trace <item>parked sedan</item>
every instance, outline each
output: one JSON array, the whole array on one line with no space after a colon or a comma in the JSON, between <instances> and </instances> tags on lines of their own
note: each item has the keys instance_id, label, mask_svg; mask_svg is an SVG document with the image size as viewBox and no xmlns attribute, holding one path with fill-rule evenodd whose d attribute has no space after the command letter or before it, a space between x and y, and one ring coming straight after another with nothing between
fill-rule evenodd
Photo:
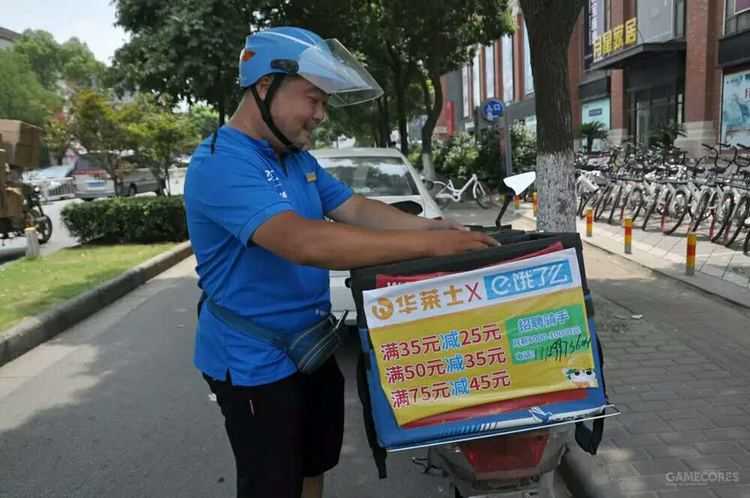
<instances>
[{"instance_id":1,"label":"parked sedan","mask_svg":"<svg viewBox=\"0 0 750 498\"><path fill-rule=\"evenodd\" d=\"M374 148L347 148L345 149L318 149L311 152L325 169L340 180L349 185L355 193L390 204L410 213L429 218L442 218L443 214L420 179L420 175L404 156L396 149ZM355 307L350 290L346 287L345 282L349 275L349 271L331 271L331 294L332 310L337 317L349 310L347 324L353 325L356 321Z\"/></svg>"}]
</instances>

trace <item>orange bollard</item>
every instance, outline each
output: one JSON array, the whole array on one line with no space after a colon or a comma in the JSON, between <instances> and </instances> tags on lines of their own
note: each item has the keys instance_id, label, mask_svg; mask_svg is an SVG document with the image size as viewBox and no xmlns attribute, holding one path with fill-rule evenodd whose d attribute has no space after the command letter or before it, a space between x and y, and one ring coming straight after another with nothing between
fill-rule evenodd
<instances>
[{"instance_id":1,"label":"orange bollard","mask_svg":"<svg viewBox=\"0 0 750 498\"><path fill-rule=\"evenodd\" d=\"M588 237L592 237L593 229L593 209L591 208L587 208L586 213L586 236Z\"/></svg>"},{"instance_id":2,"label":"orange bollard","mask_svg":"<svg viewBox=\"0 0 750 498\"><path fill-rule=\"evenodd\" d=\"M514 204L514 209L518 210L520 207L521 201L520 196L516 195L515 195L513 200Z\"/></svg>"},{"instance_id":3,"label":"orange bollard","mask_svg":"<svg viewBox=\"0 0 750 498\"><path fill-rule=\"evenodd\" d=\"M686 266L686 274L691 276L695 274L696 258L697 236L696 232L690 231L687 235L687 243Z\"/></svg>"},{"instance_id":4,"label":"orange bollard","mask_svg":"<svg viewBox=\"0 0 750 498\"><path fill-rule=\"evenodd\" d=\"M625 254L632 254L632 231L633 223L632 218L627 217L624 221L624 230L625 234L624 245L624 250Z\"/></svg>"},{"instance_id":5,"label":"orange bollard","mask_svg":"<svg viewBox=\"0 0 750 498\"><path fill-rule=\"evenodd\" d=\"M533 215L537 217L538 209L538 197L537 192L532 193L532 197Z\"/></svg>"}]
</instances>

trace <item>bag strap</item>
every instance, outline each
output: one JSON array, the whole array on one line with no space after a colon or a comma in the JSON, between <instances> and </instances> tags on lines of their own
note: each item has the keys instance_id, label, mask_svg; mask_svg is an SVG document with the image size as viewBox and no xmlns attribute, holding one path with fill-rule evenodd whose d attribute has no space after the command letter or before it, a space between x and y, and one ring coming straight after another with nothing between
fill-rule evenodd
<instances>
[{"instance_id":1,"label":"bag strap","mask_svg":"<svg viewBox=\"0 0 750 498\"><path fill-rule=\"evenodd\" d=\"M373 455L373 459L376 465L380 479L384 479L387 477L386 460L387 454L384 448L379 445L377 438L372 411L370 395L367 380L367 353L361 351L358 356L357 367L357 385L358 393L363 410L363 415L365 428L367 439Z\"/></svg>"},{"instance_id":2,"label":"bag strap","mask_svg":"<svg viewBox=\"0 0 750 498\"><path fill-rule=\"evenodd\" d=\"M217 304L204 292L199 302L199 314L202 302L206 305L213 315L230 327L267 343L286 352L289 345L288 341L278 333L259 326L249 319L238 315L230 310Z\"/></svg>"},{"instance_id":3,"label":"bag strap","mask_svg":"<svg viewBox=\"0 0 750 498\"><path fill-rule=\"evenodd\" d=\"M592 455L596 455L598 448L603 436L604 418L594 419L592 429L589 429L584 422L577 422L575 429L575 439L580 448L584 451Z\"/></svg>"}]
</instances>

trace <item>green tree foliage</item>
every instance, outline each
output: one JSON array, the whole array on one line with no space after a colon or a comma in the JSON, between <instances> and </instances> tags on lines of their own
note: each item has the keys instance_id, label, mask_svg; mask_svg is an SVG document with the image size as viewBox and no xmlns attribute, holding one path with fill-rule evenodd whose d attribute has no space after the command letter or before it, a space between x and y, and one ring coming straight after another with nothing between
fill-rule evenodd
<instances>
[{"instance_id":1,"label":"green tree foliage","mask_svg":"<svg viewBox=\"0 0 750 498\"><path fill-rule=\"evenodd\" d=\"M188 117L198 136L202 139L207 137L216 130L219 125L219 117L217 112L210 106L203 104L197 104L190 107L188 114Z\"/></svg>"},{"instance_id":2,"label":"green tree foliage","mask_svg":"<svg viewBox=\"0 0 750 498\"><path fill-rule=\"evenodd\" d=\"M106 95L89 89L81 91L73 97L71 112L73 137L90 153L95 153L101 160L101 164L103 168L114 182L117 190L120 191L123 176L132 165L124 160L124 156L136 148L136 138L129 126L143 115L136 104L115 106Z\"/></svg>"},{"instance_id":3,"label":"green tree foliage","mask_svg":"<svg viewBox=\"0 0 750 498\"><path fill-rule=\"evenodd\" d=\"M41 30L26 30L16 41L13 46L12 50L26 58L31 66L39 81L46 89L54 91L57 87L57 82L61 73L63 62L60 56L60 46L49 32Z\"/></svg>"},{"instance_id":4,"label":"green tree foliage","mask_svg":"<svg viewBox=\"0 0 750 498\"><path fill-rule=\"evenodd\" d=\"M103 88L107 86L105 74L107 70L106 65L97 60L91 51L85 43L76 38L72 38L60 45L60 52L63 63L61 73L62 79L70 86L77 88Z\"/></svg>"},{"instance_id":5,"label":"green tree foliage","mask_svg":"<svg viewBox=\"0 0 750 498\"><path fill-rule=\"evenodd\" d=\"M74 139L71 118L60 113L50 118L49 118L44 128L44 144L46 145L49 154L56 164L61 164Z\"/></svg>"},{"instance_id":6,"label":"green tree foliage","mask_svg":"<svg viewBox=\"0 0 750 498\"><path fill-rule=\"evenodd\" d=\"M60 99L54 94L44 88L26 57L9 49L0 49L0 102L0 118L22 120L40 126L44 125L52 109L59 107Z\"/></svg>"},{"instance_id":7,"label":"green tree foliage","mask_svg":"<svg viewBox=\"0 0 750 498\"><path fill-rule=\"evenodd\" d=\"M520 172L524 171L535 170L537 151L536 137L534 133L528 129L528 127L522 124L516 124L511 129L511 136L512 158L514 171Z\"/></svg>"},{"instance_id":8,"label":"green tree foliage","mask_svg":"<svg viewBox=\"0 0 750 498\"><path fill-rule=\"evenodd\" d=\"M62 44L58 44L49 32L41 30L26 30L13 46L12 50L26 57L40 82L47 90L59 93L61 89L58 82L63 81L69 86L75 88L91 88L95 86L101 87L104 81L105 65L96 59L87 45L76 38L72 38Z\"/></svg>"},{"instance_id":9,"label":"green tree foliage","mask_svg":"<svg viewBox=\"0 0 750 498\"><path fill-rule=\"evenodd\" d=\"M133 0L116 0L117 23L130 33L130 41L116 51L113 67L120 91L129 90L151 91L171 99L173 104L183 99L190 103L205 101L217 109L221 124L240 98L237 77L238 56L251 26L255 24L254 6L247 2L228 2L224 0L179 0L168 2Z\"/></svg>"},{"instance_id":10,"label":"green tree foliage","mask_svg":"<svg viewBox=\"0 0 750 498\"><path fill-rule=\"evenodd\" d=\"M145 159L147 165L155 176L169 185L169 170L175 163L178 157L193 149L197 145L199 138L198 131L188 115L175 113L164 107L151 103L146 106L143 116L137 121L133 121L127 124L128 129L137 145L138 155Z\"/></svg>"},{"instance_id":11,"label":"green tree foliage","mask_svg":"<svg viewBox=\"0 0 750 498\"><path fill-rule=\"evenodd\" d=\"M588 123L584 123L579 126L578 132L578 136L585 139L585 150L587 154L591 153L595 139L604 140L608 138L608 133L604 124L598 121L593 121Z\"/></svg>"},{"instance_id":12,"label":"green tree foliage","mask_svg":"<svg viewBox=\"0 0 750 498\"><path fill-rule=\"evenodd\" d=\"M438 176L456 180L460 178L467 178L476 171L477 164L476 164L479 153L475 138L467 133L458 133L436 148L434 164Z\"/></svg>"}]
</instances>

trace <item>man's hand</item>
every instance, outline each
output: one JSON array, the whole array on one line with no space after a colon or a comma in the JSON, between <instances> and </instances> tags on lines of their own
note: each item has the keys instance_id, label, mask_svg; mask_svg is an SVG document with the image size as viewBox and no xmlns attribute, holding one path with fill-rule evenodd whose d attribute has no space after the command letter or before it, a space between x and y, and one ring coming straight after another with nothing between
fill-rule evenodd
<instances>
[{"instance_id":1,"label":"man's hand","mask_svg":"<svg viewBox=\"0 0 750 498\"><path fill-rule=\"evenodd\" d=\"M477 232L454 230L436 230L425 232L425 236L429 238L431 256L442 256L458 254L473 250L480 250L501 245L496 240L481 232Z\"/></svg>"},{"instance_id":2,"label":"man's hand","mask_svg":"<svg viewBox=\"0 0 750 498\"><path fill-rule=\"evenodd\" d=\"M433 230L448 230L469 231L469 228L458 222L452 219L448 218L441 219L437 219L429 220L429 224L426 229Z\"/></svg>"}]
</instances>

